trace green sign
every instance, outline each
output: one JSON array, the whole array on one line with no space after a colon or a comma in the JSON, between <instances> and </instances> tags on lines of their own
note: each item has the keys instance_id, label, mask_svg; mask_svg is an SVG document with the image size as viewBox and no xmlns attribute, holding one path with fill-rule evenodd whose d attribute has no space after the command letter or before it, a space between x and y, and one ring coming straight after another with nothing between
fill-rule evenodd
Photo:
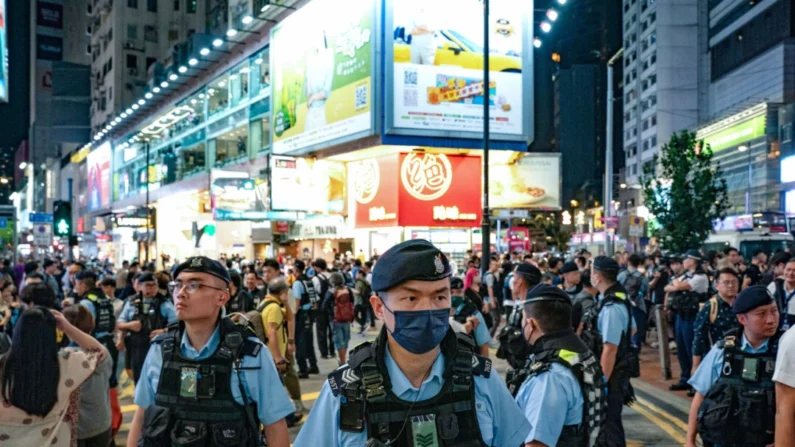
<instances>
[{"instance_id":1,"label":"green sign","mask_svg":"<svg viewBox=\"0 0 795 447\"><path fill-rule=\"evenodd\" d=\"M709 145L714 153L733 147L765 135L766 133L766 115L762 115L743 122L709 136L703 139L705 144Z\"/></svg>"}]
</instances>

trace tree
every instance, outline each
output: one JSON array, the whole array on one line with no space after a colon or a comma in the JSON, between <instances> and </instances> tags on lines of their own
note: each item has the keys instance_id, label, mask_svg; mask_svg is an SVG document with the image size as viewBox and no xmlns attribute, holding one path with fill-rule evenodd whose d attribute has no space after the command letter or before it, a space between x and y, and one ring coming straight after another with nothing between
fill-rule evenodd
<instances>
[{"instance_id":1,"label":"tree","mask_svg":"<svg viewBox=\"0 0 795 447\"><path fill-rule=\"evenodd\" d=\"M712 164L713 152L703 141L696 141L695 133L684 131L678 135L674 134L669 141L654 158L652 163L645 165L641 181L645 205L660 225L652 232L661 242L664 247L678 253L695 248L699 248L713 230L713 220L725 218L729 205L726 181L719 164Z\"/></svg>"}]
</instances>

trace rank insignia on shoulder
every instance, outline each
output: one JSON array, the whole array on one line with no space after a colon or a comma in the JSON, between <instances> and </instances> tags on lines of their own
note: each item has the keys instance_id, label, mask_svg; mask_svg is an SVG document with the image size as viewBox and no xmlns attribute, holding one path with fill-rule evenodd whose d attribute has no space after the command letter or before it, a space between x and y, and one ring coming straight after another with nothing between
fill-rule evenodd
<instances>
[{"instance_id":1,"label":"rank insignia on shoulder","mask_svg":"<svg viewBox=\"0 0 795 447\"><path fill-rule=\"evenodd\" d=\"M342 386L346 384L358 383L361 379L356 374L354 370L347 365L344 365L339 368L328 375L328 381L332 392L336 397L340 394Z\"/></svg>"}]
</instances>

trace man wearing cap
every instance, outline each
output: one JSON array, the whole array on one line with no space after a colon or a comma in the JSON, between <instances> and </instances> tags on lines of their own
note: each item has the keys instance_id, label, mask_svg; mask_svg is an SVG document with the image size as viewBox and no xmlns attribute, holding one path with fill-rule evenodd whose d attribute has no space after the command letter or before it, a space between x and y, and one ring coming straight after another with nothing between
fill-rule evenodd
<instances>
[{"instance_id":1,"label":"man wearing cap","mask_svg":"<svg viewBox=\"0 0 795 447\"><path fill-rule=\"evenodd\" d=\"M587 322L581 336L600 361L600 365L608 382L607 411L605 423L600 433L598 445L615 446L624 447L626 443L621 417L623 405L634 400L634 393L630 384L631 365L634 361L630 338L635 325L631 315L631 302L624 289L616 280L620 269L619 264L614 259L604 256L599 256L594 259L590 278L592 284L600 293L599 304L583 317Z\"/></svg>"},{"instance_id":2,"label":"man wearing cap","mask_svg":"<svg viewBox=\"0 0 795 447\"><path fill-rule=\"evenodd\" d=\"M473 324L473 330L470 334L474 338L476 346L478 346L480 355L484 357L489 357L489 348L488 344L491 340L491 336L482 314L475 304L465 296L464 289L464 283L462 279L454 276L450 278L451 286L451 315L455 321L462 324L466 324L471 319L477 320L476 324Z\"/></svg>"},{"instance_id":3,"label":"man wearing cap","mask_svg":"<svg viewBox=\"0 0 795 447\"><path fill-rule=\"evenodd\" d=\"M680 363L681 371L679 382L670 386L669 390L676 391L690 390L688 383L692 368L693 343L695 335L695 322L700 303L706 302L709 289L709 279L701 267L701 253L697 250L689 250L683 262L685 274L675 279L663 290L669 294L667 306L676 314L675 327L675 335L677 351L677 357Z\"/></svg>"},{"instance_id":4,"label":"man wearing cap","mask_svg":"<svg viewBox=\"0 0 795 447\"><path fill-rule=\"evenodd\" d=\"M122 346L130 351L130 360L134 382L138 383L143 365L150 346L151 339L165 331L168 325L177 321L176 311L172 302L166 297L158 293L156 279L152 273L143 273L138 275L137 280L140 292L126 302L118 319L117 329L128 331Z\"/></svg>"},{"instance_id":5,"label":"man wearing cap","mask_svg":"<svg viewBox=\"0 0 795 447\"><path fill-rule=\"evenodd\" d=\"M385 323L376 341L362 344L352 352L348 363L330 375L294 445L298 447L414 445L469 445L481 440L483 446L521 446L531 427L496 373L492 374L490 360L471 354L475 347L470 337L451 331L448 321L450 309L450 269L446 256L428 241L416 239L396 245L383 254L373 270L372 288L379 296L370 298L375 312Z\"/></svg>"},{"instance_id":6,"label":"man wearing cap","mask_svg":"<svg viewBox=\"0 0 795 447\"><path fill-rule=\"evenodd\" d=\"M581 275L576 263L571 261L564 263L560 270L563 281L558 287L566 293L570 298L573 301L576 295L577 295L582 291L581 280Z\"/></svg>"},{"instance_id":7,"label":"man wearing cap","mask_svg":"<svg viewBox=\"0 0 795 447\"><path fill-rule=\"evenodd\" d=\"M524 442L526 446L554 446L558 445L575 446L588 446L591 433L600 429L604 421L606 400L604 392L606 385L598 360L573 330L570 323L572 306L570 296L558 288L542 284L535 287L528 293L524 302L524 337L533 352L525 369L517 373L516 378L521 382L516 394L516 402L522 409L532 428Z\"/></svg>"},{"instance_id":8,"label":"man wearing cap","mask_svg":"<svg viewBox=\"0 0 795 447\"><path fill-rule=\"evenodd\" d=\"M507 321L508 325L516 329L522 329L522 316L523 308L522 304L528 291L540 283L542 278L542 273L535 265L524 262L518 265L514 271L510 284L512 296L514 300L514 309L512 314L507 317Z\"/></svg>"},{"instance_id":9,"label":"man wearing cap","mask_svg":"<svg viewBox=\"0 0 795 447\"><path fill-rule=\"evenodd\" d=\"M299 370L298 376L303 379L308 378L310 374L319 374L314 346L313 331L313 309L317 304L319 299L312 281L305 274L306 264L300 260L295 260L293 267L296 278L292 285L292 292L298 303L295 318L295 330L296 358Z\"/></svg>"},{"instance_id":10,"label":"man wearing cap","mask_svg":"<svg viewBox=\"0 0 795 447\"><path fill-rule=\"evenodd\" d=\"M687 446L696 446L696 434L700 435L703 441L719 446L765 446L773 443L776 414L774 384L773 380L779 339L783 332L778 331L779 313L774 297L762 286L752 286L742 291L736 298L732 308L742 328L729 333L709 351L689 382L696 392L690 408L687 438ZM786 438L781 445L791 445L792 438Z\"/></svg>"},{"instance_id":11,"label":"man wearing cap","mask_svg":"<svg viewBox=\"0 0 795 447\"><path fill-rule=\"evenodd\" d=\"M153 446L181 444L185 445L257 447L261 445L260 423L264 426L264 435L268 445L284 447L289 446L289 436L284 418L293 412L294 408L282 385L271 354L252 333L222 317L222 310L229 299L230 276L227 269L217 261L202 256L190 258L175 268L173 281L168 286L173 296L179 323L169 326L168 331L155 339L147 356L140 381L136 387L135 402L138 406L131 426L127 447L137 446L140 439Z\"/></svg>"}]
</instances>

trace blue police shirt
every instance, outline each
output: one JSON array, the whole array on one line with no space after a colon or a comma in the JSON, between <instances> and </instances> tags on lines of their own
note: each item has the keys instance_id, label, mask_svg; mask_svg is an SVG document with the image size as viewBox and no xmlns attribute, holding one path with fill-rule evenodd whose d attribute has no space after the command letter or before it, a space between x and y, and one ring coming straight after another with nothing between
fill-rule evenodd
<instances>
[{"instance_id":1,"label":"blue police shirt","mask_svg":"<svg viewBox=\"0 0 795 447\"><path fill-rule=\"evenodd\" d=\"M557 444L564 426L581 424L584 401L580 386L572 372L564 366L556 363L552 363L549 370L528 379L521 385L516 397L516 402L522 409L531 426L531 430L523 443L540 442L548 446L553 446Z\"/></svg>"},{"instance_id":2,"label":"blue police shirt","mask_svg":"<svg viewBox=\"0 0 795 447\"><path fill-rule=\"evenodd\" d=\"M90 299L85 298L80 300L79 304L86 308L91 314L96 322L96 309L94 304ZM98 332L95 334L95 338L99 339L109 335L109 332L104 331L102 332Z\"/></svg>"},{"instance_id":3,"label":"blue police shirt","mask_svg":"<svg viewBox=\"0 0 795 447\"><path fill-rule=\"evenodd\" d=\"M166 318L169 324L175 323L177 319L176 311L173 302L170 300L164 300L160 307L160 312L162 317ZM124 306L119 316L118 321L121 322L128 322L132 320L135 314L135 308L130 301L126 301ZM151 304L152 299L144 299L144 304Z\"/></svg>"},{"instance_id":4,"label":"blue police shirt","mask_svg":"<svg viewBox=\"0 0 795 447\"><path fill-rule=\"evenodd\" d=\"M724 357L724 349L715 344L699 365L695 373L688 382L698 393L705 395L718 379L722 372ZM753 354L767 352L768 348L768 339L757 349L747 342L744 336L742 336L740 345L742 351Z\"/></svg>"},{"instance_id":5,"label":"blue police shirt","mask_svg":"<svg viewBox=\"0 0 795 447\"><path fill-rule=\"evenodd\" d=\"M487 343L491 340L491 336L489 333L484 317L480 311L476 311L474 315L479 321L478 327L474 330L473 335L477 346L482 346Z\"/></svg>"},{"instance_id":6,"label":"blue police shirt","mask_svg":"<svg viewBox=\"0 0 795 447\"><path fill-rule=\"evenodd\" d=\"M610 343L616 345L620 345L621 337L624 332L626 332L628 325L628 319L631 317L626 306L618 302L614 302L604 306L599 313L597 326L598 330L602 337L604 343ZM632 323L632 329L637 328L633 318ZM626 295L624 298L619 297L619 299L626 299ZM601 295L600 300L605 299Z\"/></svg>"},{"instance_id":7,"label":"blue police shirt","mask_svg":"<svg viewBox=\"0 0 795 447\"><path fill-rule=\"evenodd\" d=\"M292 291L293 295L298 303L300 303L304 294L306 291L304 284L301 280L296 280L292 286ZM312 306L312 302L308 302L305 304L300 306L300 310L310 310Z\"/></svg>"},{"instance_id":8,"label":"blue police shirt","mask_svg":"<svg viewBox=\"0 0 795 447\"><path fill-rule=\"evenodd\" d=\"M530 430L530 425L498 375L493 371L489 378L475 375L475 402L477 419L483 440L489 446L506 446L514 447L522 444ZM362 433L343 432L339 429L340 409L339 398L332 393L327 380L294 444L295 447L313 447L364 446L367 440L366 428ZM437 395L443 388L444 356L440 353L433 365L429 376L419 390L412 385L392 358L387 346L385 357L385 363L392 385L392 392L400 399L407 401L422 401Z\"/></svg>"},{"instance_id":9,"label":"blue police shirt","mask_svg":"<svg viewBox=\"0 0 795 447\"><path fill-rule=\"evenodd\" d=\"M248 399L256 403L259 421L266 426L274 423L293 413L295 409L283 386L269 350L263 345L257 356L244 356L241 363L243 383ZM144 409L154 404L162 363L162 351L160 343L154 343L150 348L142 368L141 378L136 385L134 403ZM192 346L186 332L183 333L179 349L182 356L191 360L200 360L208 358L215 352L221 342L219 328L217 327L206 344L199 352ZM230 383L233 398L240 405L244 404L240 391L238 375L233 371ZM260 343L256 338L249 338Z\"/></svg>"}]
</instances>

